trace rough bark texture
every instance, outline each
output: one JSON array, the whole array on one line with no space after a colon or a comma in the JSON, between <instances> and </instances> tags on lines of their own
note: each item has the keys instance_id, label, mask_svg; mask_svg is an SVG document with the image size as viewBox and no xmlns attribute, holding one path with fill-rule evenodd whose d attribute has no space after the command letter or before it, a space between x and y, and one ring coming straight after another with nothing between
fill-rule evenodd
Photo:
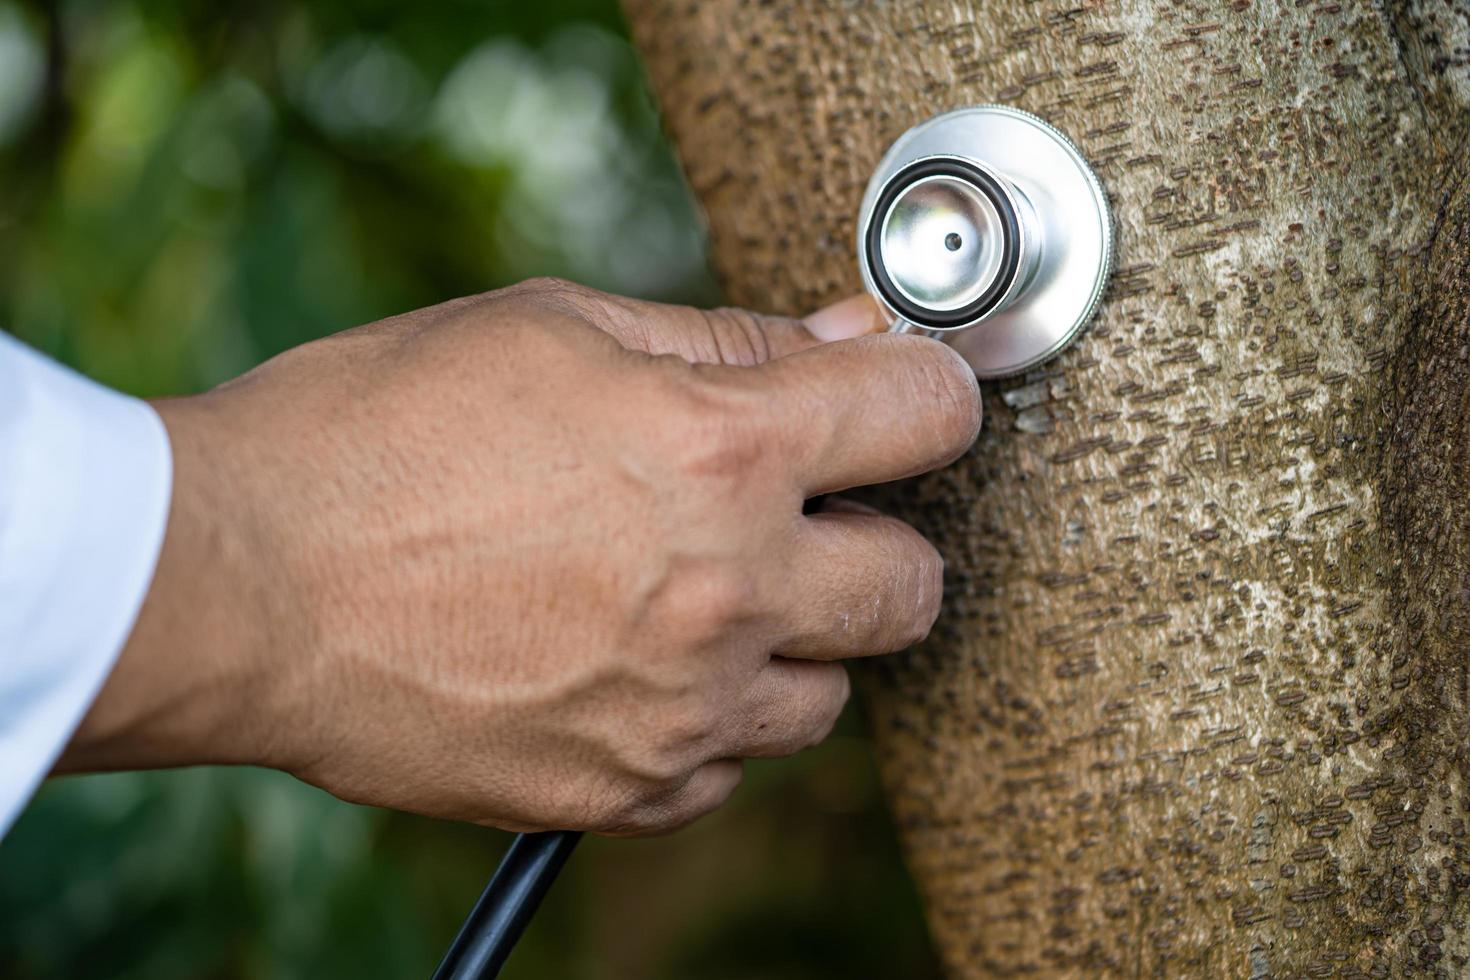
<instances>
[{"instance_id":1,"label":"rough bark texture","mask_svg":"<svg viewBox=\"0 0 1470 980\"><path fill-rule=\"evenodd\" d=\"M716 261L736 302L796 312L860 288L851 239L860 192L884 148L909 125L954 106L1001 100L1038 113L1069 133L1098 168L1115 207L1120 259L1101 314L1082 342L1041 372L986 387L986 433L968 458L897 493L898 506L939 543L949 562L947 610L935 635L916 651L871 668L868 687L893 808L943 956L956 977L1062 972L1225 976L1458 975L1470 970L1470 196L1464 183L1470 118L1470 7L1462 0L1376 5L1348 0L789 2L631 0L628 11L693 186L709 211Z\"/></svg>"}]
</instances>

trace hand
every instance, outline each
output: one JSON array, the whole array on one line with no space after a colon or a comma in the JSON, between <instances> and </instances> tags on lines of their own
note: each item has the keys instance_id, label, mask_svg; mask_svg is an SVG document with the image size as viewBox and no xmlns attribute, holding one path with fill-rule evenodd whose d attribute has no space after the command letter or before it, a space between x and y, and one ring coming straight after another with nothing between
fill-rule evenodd
<instances>
[{"instance_id":1,"label":"hand","mask_svg":"<svg viewBox=\"0 0 1470 980\"><path fill-rule=\"evenodd\" d=\"M974 441L981 417L975 380L961 358L934 340L888 334L821 345L820 340L882 329L866 299L847 302L803 322L629 301L558 282L538 281L377 322L288 352L215 391L158 404L175 446L175 497L155 581L119 664L63 759L63 770L240 762L281 768L348 800L515 829L566 828L629 835L670 830L720 805L738 783L743 758L787 755L824 738L849 693L842 658L896 651L925 636L940 606L942 564L934 549L906 524L850 504L803 516L802 501L814 495L913 475L953 460Z\"/></svg>"}]
</instances>

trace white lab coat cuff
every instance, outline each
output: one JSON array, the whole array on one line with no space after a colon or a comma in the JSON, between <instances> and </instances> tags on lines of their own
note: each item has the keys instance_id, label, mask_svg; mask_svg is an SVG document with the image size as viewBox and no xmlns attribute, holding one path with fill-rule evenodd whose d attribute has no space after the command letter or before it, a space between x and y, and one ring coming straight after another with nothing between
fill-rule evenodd
<instances>
[{"instance_id":1,"label":"white lab coat cuff","mask_svg":"<svg viewBox=\"0 0 1470 980\"><path fill-rule=\"evenodd\" d=\"M0 333L0 837L6 831L52 766L95 698L126 641L147 592L166 529L172 482L172 462L167 433L157 413L147 403L101 387Z\"/></svg>"}]
</instances>

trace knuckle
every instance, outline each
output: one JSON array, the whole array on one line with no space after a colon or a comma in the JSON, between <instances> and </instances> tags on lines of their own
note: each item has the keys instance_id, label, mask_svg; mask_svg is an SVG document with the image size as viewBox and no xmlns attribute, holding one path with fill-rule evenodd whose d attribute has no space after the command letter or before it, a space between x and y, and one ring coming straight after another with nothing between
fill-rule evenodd
<instances>
[{"instance_id":1,"label":"knuckle","mask_svg":"<svg viewBox=\"0 0 1470 980\"><path fill-rule=\"evenodd\" d=\"M616 813L612 814L604 832L616 836L647 836L668 833L681 828L714 808L695 788L693 774L687 771L676 777L643 784L638 791L630 795Z\"/></svg>"},{"instance_id":2,"label":"knuckle","mask_svg":"<svg viewBox=\"0 0 1470 980\"><path fill-rule=\"evenodd\" d=\"M549 795L545 824L568 829L583 829L598 832L621 821L632 796L632 790L628 780L617 776L608 771L595 774L584 774L581 778L552 781L548 789Z\"/></svg>"},{"instance_id":3,"label":"knuckle","mask_svg":"<svg viewBox=\"0 0 1470 980\"><path fill-rule=\"evenodd\" d=\"M589 824L596 832L616 836L628 836L648 832L650 827L656 826L666 801L677 794L684 781L679 779L626 776L615 781L612 787L598 802Z\"/></svg>"},{"instance_id":4,"label":"knuckle","mask_svg":"<svg viewBox=\"0 0 1470 980\"><path fill-rule=\"evenodd\" d=\"M687 769L678 778L646 786L642 791L627 798L625 804L609 821L603 832L623 836L644 836L674 831L715 810L725 802L740 782L743 774L740 765L711 764L707 766Z\"/></svg>"},{"instance_id":5,"label":"knuckle","mask_svg":"<svg viewBox=\"0 0 1470 980\"><path fill-rule=\"evenodd\" d=\"M747 615L756 602L756 587L752 578L726 563L717 561L699 561L690 563L671 578L662 595L663 618L675 635L688 642L701 643L718 637Z\"/></svg>"},{"instance_id":6,"label":"knuckle","mask_svg":"<svg viewBox=\"0 0 1470 980\"><path fill-rule=\"evenodd\" d=\"M713 384L696 380L681 386L674 411L665 416L672 422L665 429L668 456L684 477L736 489L762 460L763 449L750 412L744 411ZM699 379L698 372L691 372L691 377Z\"/></svg>"},{"instance_id":7,"label":"knuckle","mask_svg":"<svg viewBox=\"0 0 1470 980\"><path fill-rule=\"evenodd\" d=\"M712 357L722 363L746 366L762 363L770 359L772 355L767 319L747 310L734 307L722 307L716 309L703 311Z\"/></svg>"},{"instance_id":8,"label":"knuckle","mask_svg":"<svg viewBox=\"0 0 1470 980\"><path fill-rule=\"evenodd\" d=\"M523 291L542 298L576 301L586 297L594 292L589 288L562 278L551 276L538 276L524 281L510 288L515 291Z\"/></svg>"},{"instance_id":9,"label":"knuckle","mask_svg":"<svg viewBox=\"0 0 1470 980\"><path fill-rule=\"evenodd\" d=\"M657 809L676 796L687 782L691 767L675 764L671 758L661 755L647 764L648 774L636 781L636 791L633 798L633 805L640 809Z\"/></svg>"},{"instance_id":10,"label":"knuckle","mask_svg":"<svg viewBox=\"0 0 1470 980\"><path fill-rule=\"evenodd\" d=\"M686 739L676 736L671 725L663 721L655 727L641 726L637 739L629 739L617 757L617 770L638 798L655 798L680 784L695 767L695 759Z\"/></svg>"},{"instance_id":11,"label":"knuckle","mask_svg":"<svg viewBox=\"0 0 1470 980\"><path fill-rule=\"evenodd\" d=\"M617 315L618 309L615 298L598 290L562 278L543 276L526 280L508 289L507 293L527 300L541 309L564 315L583 322L600 325Z\"/></svg>"},{"instance_id":12,"label":"knuckle","mask_svg":"<svg viewBox=\"0 0 1470 980\"><path fill-rule=\"evenodd\" d=\"M686 760L715 736L720 728L717 713L702 705L693 705L677 708L668 713L655 740L666 756L677 761L667 769L666 774L671 776L683 773L687 769Z\"/></svg>"},{"instance_id":13,"label":"knuckle","mask_svg":"<svg viewBox=\"0 0 1470 980\"><path fill-rule=\"evenodd\" d=\"M614 806L600 816L595 828L598 833L608 836L640 836L650 833L656 833L657 808L651 808L644 803L638 793L629 793Z\"/></svg>"}]
</instances>

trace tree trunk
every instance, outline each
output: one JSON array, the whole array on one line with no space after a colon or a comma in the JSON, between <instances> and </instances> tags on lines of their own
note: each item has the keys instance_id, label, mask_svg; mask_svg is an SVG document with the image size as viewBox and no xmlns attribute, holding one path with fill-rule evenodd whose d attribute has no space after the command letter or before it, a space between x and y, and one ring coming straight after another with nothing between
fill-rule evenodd
<instances>
[{"instance_id":1,"label":"tree trunk","mask_svg":"<svg viewBox=\"0 0 1470 980\"><path fill-rule=\"evenodd\" d=\"M938 543L948 559L948 606L931 640L866 671L887 789L941 954L956 977L1063 972L1234 976L1461 975L1470 963L1470 201L1464 181L1470 131L1470 2L1458 0L1375 5L1336 0L930 0L926 2L629 0L630 17L693 187L709 212L716 264L737 303L793 313L860 289L853 244L857 202L879 155L907 127L945 109L997 100L1036 112L1069 134L1098 169L1114 205L1119 252L1115 277L1091 330L1059 360L1025 377L985 386L986 431L966 460L897 491L894 504Z\"/></svg>"}]
</instances>

